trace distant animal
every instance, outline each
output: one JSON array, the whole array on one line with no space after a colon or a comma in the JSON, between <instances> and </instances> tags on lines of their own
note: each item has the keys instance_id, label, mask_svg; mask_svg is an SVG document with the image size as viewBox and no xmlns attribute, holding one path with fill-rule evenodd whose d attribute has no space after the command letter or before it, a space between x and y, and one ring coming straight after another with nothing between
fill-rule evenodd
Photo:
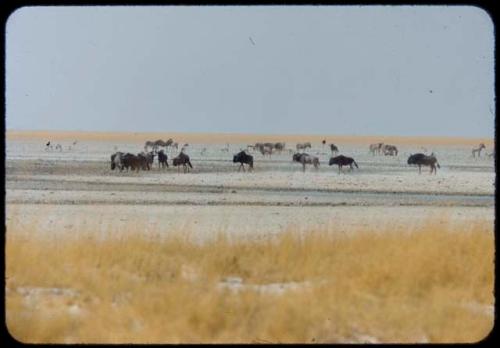
<instances>
[{"instance_id":1,"label":"distant animal","mask_svg":"<svg viewBox=\"0 0 500 348\"><path fill-rule=\"evenodd\" d=\"M398 150L396 146L387 144L383 144L381 148L383 154L387 156L393 156L398 154Z\"/></svg>"},{"instance_id":2,"label":"distant animal","mask_svg":"<svg viewBox=\"0 0 500 348\"><path fill-rule=\"evenodd\" d=\"M478 147L479 148L476 148L472 149L472 155L474 158L477 152L478 157L480 157L481 150L486 149L486 146L482 143L480 143Z\"/></svg>"},{"instance_id":3,"label":"distant animal","mask_svg":"<svg viewBox=\"0 0 500 348\"><path fill-rule=\"evenodd\" d=\"M280 153L285 149L285 143L283 142L278 142L274 144L273 148Z\"/></svg>"},{"instance_id":4,"label":"distant animal","mask_svg":"<svg viewBox=\"0 0 500 348\"><path fill-rule=\"evenodd\" d=\"M148 170L150 169L149 165L148 160L145 155L140 154L136 155L129 153L122 155L122 159L123 167L127 169L128 172L128 169L139 171L140 169L144 170Z\"/></svg>"},{"instance_id":5,"label":"distant animal","mask_svg":"<svg viewBox=\"0 0 500 348\"><path fill-rule=\"evenodd\" d=\"M53 149L53 146L52 146L50 141L49 140L46 144L45 151L48 151Z\"/></svg>"},{"instance_id":6,"label":"distant animal","mask_svg":"<svg viewBox=\"0 0 500 348\"><path fill-rule=\"evenodd\" d=\"M63 150L62 146L60 145L62 144L56 144L55 149L61 151Z\"/></svg>"},{"instance_id":7,"label":"distant animal","mask_svg":"<svg viewBox=\"0 0 500 348\"><path fill-rule=\"evenodd\" d=\"M326 143L326 139L323 139L322 141L322 145L325 145Z\"/></svg>"},{"instance_id":8,"label":"distant animal","mask_svg":"<svg viewBox=\"0 0 500 348\"><path fill-rule=\"evenodd\" d=\"M233 163L240 163L238 170L239 172L242 168L244 172L245 171L244 164L248 164L249 168L249 171L253 170L253 156L250 155L245 152L246 151L242 151L233 156Z\"/></svg>"},{"instance_id":9,"label":"distant animal","mask_svg":"<svg viewBox=\"0 0 500 348\"><path fill-rule=\"evenodd\" d=\"M267 155L271 156L272 154L273 149L272 147L264 146L260 146L259 149L260 153L265 156L266 155Z\"/></svg>"},{"instance_id":10,"label":"distant animal","mask_svg":"<svg viewBox=\"0 0 500 348\"><path fill-rule=\"evenodd\" d=\"M168 156L163 152L165 151L161 150L158 153L158 164L159 168L164 168L166 165L167 169L169 167L168 162Z\"/></svg>"},{"instance_id":11,"label":"distant animal","mask_svg":"<svg viewBox=\"0 0 500 348\"><path fill-rule=\"evenodd\" d=\"M434 172L436 175L437 171L436 167L440 169L440 166L433 152L431 155L426 155L422 153L418 153L416 154L410 155L407 161L408 165L417 165L419 168L419 174L421 174L421 166L430 166L431 170L430 171L431 175Z\"/></svg>"},{"instance_id":12,"label":"distant animal","mask_svg":"<svg viewBox=\"0 0 500 348\"><path fill-rule=\"evenodd\" d=\"M144 151L146 151L147 152L150 147L152 151L153 150L155 149L155 142L153 141L146 141L144 147Z\"/></svg>"},{"instance_id":13,"label":"distant animal","mask_svg":"<svg viewBox=\"0 0 500 348\"><path fill-rule=\"evenodd\" d=\"M178 156L173 159L173 165L174 167L178 167L178 171L179 171L181 164L184 168L184 173L189 170L188 166L191 168L193 168L191 164L189 156L182 152L180 152Z\"/></svg>"},{"instance_id":14,"label":"distant animal","mask_svg":"<svg viewBox=\"0 0 500 348\"><path fill-rule=\"evenodd\" d=\"M318 157L313 156L306 153L295 153L292 158L294 162L302 163L304 173L305 171L306 164L312 164L317 170L320 164Z\"/></svg>"},{"instance_id":15,"label":"distant animal","mask_svg":"<svg viewBox=\"0 0 500 348\"><path fill-rule=\"evenodd\" d=\"M382 146L385 145L382 143L377 143L373 144L370 144L369 149L369 150L372 155L379 154L380 154Z\"/></svg>"},{"instance_id":16,"label":"distant animal","mask_svg":"<svg viewBox=\"0 0 500 348\"><path fill-rule=\"evenodd\" d=\"M330 158L329 163L330 166L335 164L338 165L339 173L340 175L341 171L342 166L350 166L350 169L353 170L353 164L358 168L359 168L357 164L353 158L341 155L338 156Z\"/></svg>"},{"instance_id":17,"label":"distant animal","mask_svg":"<svg viewBox=\"0 0 500 348\"><path fill-rule=\"evenodd\" d=\"M311 148L311 144L310 142L306 142L304 143L297 143L296 146L297 151L304 150L308 148Z\"/></svg>"},{"instance_id":18,"label":"distant animal","mask_svg":"<svg viewBox=\"0 0 500 348\"><path fill-rule=\"evenodd\" d=\"M124 165L122 161L122 156L125 154L121 152L117 152L111 155L111 170L113 170L116 168L120 169L121 172L124 168Z\"/></svg>"},{"instance_id":19,"label":"distant animal","mask_svg":"<svg viewBox=\"0 0 500 348\"><path fill-rule=\"evenodd\" d=\"M335 144L331 143L333 144L330 144L330 148L332 153L333 154L331 155L336 154L339 152L338 148Z\"/></svg>"},{"instance_id":20,"label":"distant animal","mask_svg":"<svg viewBox=\"0 0 500 348\"><path fill-rule=\"evenodd\" d=\"M153 164L154 162L154 158L155 154L154 151L151 151L147 153L142 152L138 155L140 155L146 158L148 164L147 169L148 170L150 170L150 168Z\"/></svg>"}]
</instances>

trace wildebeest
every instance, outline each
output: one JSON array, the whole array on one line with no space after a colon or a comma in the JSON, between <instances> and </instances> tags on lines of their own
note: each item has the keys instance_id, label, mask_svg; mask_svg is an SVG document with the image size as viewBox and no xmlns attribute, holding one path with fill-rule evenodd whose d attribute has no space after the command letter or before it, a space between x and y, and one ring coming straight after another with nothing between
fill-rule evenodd
<instances>
[{"instance_id":1,"label":"wildebeest","mask_svg":"<svg viewBox=\"0 0 500 348\"><path fill-rule=\"evenodd\" d=\"M396 146L387 144L383 144L381 148L383 154L387 156L391 156L396 155L397 157L398 151L398 150Z\"/></svg>"},{"instance_id":2,"label":"wildebeest","mask_svg":"<svg viewBox=\"0 0 500 348\"><path fill-rule=\"evenodd\" d=\"M285 143L283 142L278 142L274 144L274 149L280 153L282 152L280 151L283 151L285 147Z\"/></svg>"},{"instance_id":3,"label":"wildebeest","mask_svg":"<svg viewBox=\"0 0 500 348\"><path fill-rule=\"evenodd\" d=\"M330 166L335 164L338 165L340 175L341 169L344 166L350 166L350 169L353 170L353 164L358 168L359 168L357 164L353 158L344 156L340 155L335 157L330 158L329 163Z\"/></svg>"},{"instance_id":4,"label":"wildebeest","mask_svg":"<svg viewBox=\"0 0 500 348\"><path fill-rule=\"evenodd\" d=\"M142 154L135 155L130 153L126 153L121 156L121 160L122 162L123 168L140 171L138 170L142 169L145 170L149 170L150 168L149 163L147 157Z\"/></svg>"},{"instance_id":5,"label":"wildebeest","mask_svg":"<svg viewBox=\"0 0 500 348\"><path fill-rule=\"evenodd\" d=\"M233 163L240 163L238 170L239 172L242 168L244 172L245 171L244 164L248 164L249 166L249 170L253 170L253 156L250 155L245 152L246 151L242 151L237 154L233 156Z\"/></svg>"},{"instance_id":6,"label":"wildebeest","mask_svg":"<svg viewBox=\"0 0 500 348\"><path fill-rule=\"evenodd\" d=\"M308 148L311 148L311 144L310 142L306 142L304 143L297 143L296 146L297 151L304 150Z\"/></svg>"},{"instance_id":7,"label":"wildebeest","mask_svg":"<svg viewBox=\"0 0 500 348\"><path fill-rule=\"evenodd\" d=\"M115 168L119 168L121 172L124 168L124 166L122 160L122 156L125 155L121 152L117 152L111 155L111 170L114 170Z\"/></svg>"},{"instance_id":8,"label":"wildebeest","mask_svg":"<svg viewBox=\"0 0 500 348\"><path fill-rule=\"evenodd\" d=\"M331 143L330 146L330 150L331 148L332 155L337 153L339 152L338 148L335 144Z\"/></svg>"},{"instance_id":9,"label":"wildebeest","mask_svg":"<svg viewBox=\"0 0 500 348\"><path fill-rule=\"evenodd\" d=\"M419 175L421 172L421 167L422 165L426 166L430 166L431 170L430 173L433 174L433 171L436 175L437 171L436 167L440 169L440 166L433 152L432 154L428 156L422 153L418 153L409 156L408 161L407 160L408 165L417 165L419 168Z\"/></svg>"},{"instance_id":10,"label":"wildebeest","mask_svg":"<svg viewBox=\"0 0 500 348\"><path fill-rule=\"evenodd\" d=\"M138 155L144 156L146 159L148 164L147 169L148 170L150 170L150 168L153 164L154 163L154 159L155 153L152 151L151 151L147 153L142 152Z\"/></svg>"},{"instance_id":11,"label":"wildebeest","mask_svg":"<svg viewBox=\"0 0 500 348\"><path fill-rule=\"evenodd\" d=\"M313 156L306 153L295 153L292 158L294 162L302 163L303 168L304 173L305 171L306 164L313 164L316 169L317 169L320 164L318 157Z\"/></svg>"},{"instance_id":12,"label":"wildebeest","mask_svg":"<svg viewBox=\"0 0 500 348\"><path fill-rule=\"evenodd\" d=\"M178 167L178 166L182 165L184 168L184 173L189 170L188 166L191 168L193 168L191 164L189 156L182 152L180 152L178 156L173 159L172 163L174 167ZM180 167L179 166L178 171L179 171Z\"/></svg>"},{"instance_id":13,"label":"wildebeest","mask_svg":"<svg viewBox=\"0 0 500 348\"><path fill-rule=\"evenodd\" d=\"M479 148L476 148L472 149L472 155L474 158L476 153L477 153L479 158L480 156L481 150L486 149L486 145L485 147L484 143L480 143L478 147Z\"/></svg>"},{"instance_id":14,"label":"wildebeest","mask_svg":"<svg viewBox=\"0 0 500 348\"><path fill-rule=\"evenodd\" d=\"M165 151L161 150L158 153L158 164L160 169L160 165L163 169L166 165L167 169L169 167L168 162L168 156L163 152Z\"/></svg>"}]
</instances>

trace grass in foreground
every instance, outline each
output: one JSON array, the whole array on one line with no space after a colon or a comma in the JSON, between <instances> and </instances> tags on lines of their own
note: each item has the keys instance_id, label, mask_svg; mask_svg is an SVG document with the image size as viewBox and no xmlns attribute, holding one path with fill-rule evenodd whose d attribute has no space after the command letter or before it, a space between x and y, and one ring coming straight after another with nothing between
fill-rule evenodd
<instances>
[{"instance_id":1,"label":"grass in foreground","mask_svg":"<svg viewBox=\"0 0 500 348\"><path fill-rule=\"evenodd\" d=\"M261 342L475 342L487 336L493 326L493 315L483 309L493 304L494 246L492 227L484 222L458 229L431 222L410 233L401 230L359 231L350 235L313 231L301 235L291 232L262 241L231 241L222 235L201 245L181 236L158 239L136 236L102 239L88 235L65 239L50 240L8 230L6 244L6 316L8 329L15 338L24 342L130 343ZM275 293L256 290L265 288L244 286L291 282L308 285ZM240 277L243 285L239 292L219 286L225 277ZM61 293L50 288L67 289Z\"/></svg>"}]
</instances>

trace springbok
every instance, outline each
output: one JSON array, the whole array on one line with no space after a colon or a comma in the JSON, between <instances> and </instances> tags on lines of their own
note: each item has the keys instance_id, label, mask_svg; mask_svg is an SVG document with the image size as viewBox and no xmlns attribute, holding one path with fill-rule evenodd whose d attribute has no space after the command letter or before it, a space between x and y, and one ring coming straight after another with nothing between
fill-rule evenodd
<instances>
[{"instance_id":1,"label":"springbok","mask_svg":"<svg viewBox=\"0 0 500 348\"><path fill-rule=\"evenodd\" d=\"M476 152L479 158L480 156L481 150L486 149L485 145L483 144L485 143L480 143L478 147L479 148L476 148L472 149L472 155L475 159L475 157Z\"/></svg>"}]
</instances>

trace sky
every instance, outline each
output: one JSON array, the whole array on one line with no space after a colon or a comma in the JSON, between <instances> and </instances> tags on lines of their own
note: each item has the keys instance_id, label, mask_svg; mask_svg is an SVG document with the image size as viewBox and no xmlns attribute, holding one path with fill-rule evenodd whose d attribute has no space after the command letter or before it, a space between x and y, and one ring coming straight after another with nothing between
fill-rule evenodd
<instances>
[{"instance_id":1,"label":"sky","mask_svg":"<svg viewBox=\"0 0 500 348\"><path fill-rule=\"evenodd\" d=\"M11 14L6 25L6 130L49 130L143 132L190 132L282 134L436 136L494 137L495 94L494 87L494 25L487 11L471 6L310 6L111 6L23 7Z\"/></svg>"}]
</instances>

